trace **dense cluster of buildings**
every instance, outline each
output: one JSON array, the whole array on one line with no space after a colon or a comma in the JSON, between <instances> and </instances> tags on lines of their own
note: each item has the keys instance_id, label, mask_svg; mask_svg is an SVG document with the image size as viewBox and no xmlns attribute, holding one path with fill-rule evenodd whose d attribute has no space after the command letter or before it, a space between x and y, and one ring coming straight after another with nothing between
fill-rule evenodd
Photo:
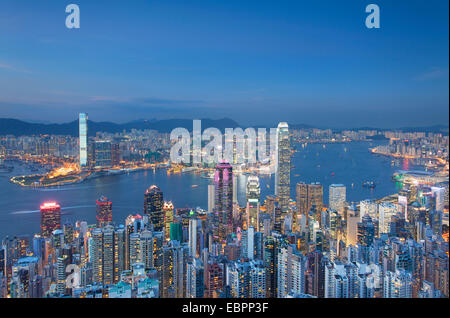
<instances>
[{"instance_id":1,"label":"dense cluster of buildings","mask_svg":"<svg viewBox=\"0 0 450 318\"><path fill-rule=\"evenodd\" d=\"M168 158L171 143L169 134L151 130L138 130L132 129L128 132L110 133L98 132L93 136L88 134L88 115L84 113L79 113L79 137L64 135L46 135L16 136L10 135L0 136L0 160L7 159L24 159L30 161L35 159L44 164L59 166L65 160L71 162L77 160L82 168L108 168L120 165L121 161L130 162L145 162L149 163L160 162Z\"/></svg>"},{"instance_id":2,"label":"dense cluster of buildings","mask_svg":"<svg viewBox=\"0 0 450 318\"><path fill-rule=\"evenodd\" d=\"M403 156L415 158L448 158L449 152L449 136L438 133L428 133L418 132L414 133L394 132L385 132L385 136L390 139L388 145L377 146L376 151L383 154Z\"/></svg>"},{"instance_id":3,"label":"dense cluster of buildings","mask_svg":"<svg viewBox=\"0 0 450 318\"><path fill-rule=\"evenodd\" d=\"M144 298L151 297L174 298L230 297L238 298L375 298L448 297L449 284L448 201L448 183L436 185L406 184L397 195L375 201L347 202L346 185L332 184L329 188L328 204L324 204L323 187L320 183L299 183L295 185L296 197L291 199L290 165L291 151L289 127L286 123L279 123L277 131L277 162L274 194L262 199L258 176L252 175L247 178L245 206L240 206L237 199L236 182L232 163L217 162L214 177L208 189L208 210L178 209L170 202L165 202L162 190L156 185L150 186L143 194L143 214L130 215L123 221L114 218L114 198L100 197L96 202L96 224L79 221L74 224L61 224L61 208L57 202L44 202L40 208L41 218L41 232L31 237L23 236L4 239L0 249L0 297L61 297Z\"/></svg>"}]
</instances>

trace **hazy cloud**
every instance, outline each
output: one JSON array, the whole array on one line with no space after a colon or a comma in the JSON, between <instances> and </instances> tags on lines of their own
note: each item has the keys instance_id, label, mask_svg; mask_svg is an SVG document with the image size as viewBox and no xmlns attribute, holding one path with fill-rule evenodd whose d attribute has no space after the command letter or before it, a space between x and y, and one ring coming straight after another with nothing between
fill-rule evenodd
<instances>
[{"instance_id":1,"label":"hazy cloud","mask_svg":"<svg viewBox=\"0 0 450 318\"><path fill-rule=\"evenodd\" d=\"M11 64L2 62L0 60L0 69L4 69L4 70L16 72L23 73L31 73L30 71L25 69L19 68Z\"/></svg>"},{"instance_id":2,"label":"hazy cloud","mask_svg":"<svg viewBox=\"0 0 450 318\"><path fill-rule=\"evenodd\" d=\"M439 67L432 67L431 70L428 71L415 77L414 79L418 81L424 81L436 79L448 76L448 69L443 68Z\"/></svg>"}]
</instances>

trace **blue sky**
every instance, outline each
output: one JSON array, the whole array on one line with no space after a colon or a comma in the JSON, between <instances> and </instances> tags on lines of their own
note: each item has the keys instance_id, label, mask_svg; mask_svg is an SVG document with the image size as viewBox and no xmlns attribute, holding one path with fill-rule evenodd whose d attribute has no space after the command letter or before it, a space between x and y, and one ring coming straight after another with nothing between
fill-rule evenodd
<instances>
[{"instance_id":1,"label":"blue sky","mask_svg":"<svg viewBox=\"0 0 450 318\"><path fill-rule=\"evenodd\" d=\"M386 128L402 126L421 126L448 123L449 41L448 1L405 1L354 0L338 1L244 1L178 1L170 0L96 1L92 0L48 1L1 0L0 5L0 117L10 117L34 121L64 122L76 119L78 111L87 111L91 120L123 122L143 118L213 118L230 117L243 124L266 125L281 121L327 127L347 127L374 126ZM70 30L65 27L65 6L71 3L79 4L81 14L81 29ZM381 29L365 28L365 6L371 3L377 3L381 10Z\"/></svg>"}]
</instances>

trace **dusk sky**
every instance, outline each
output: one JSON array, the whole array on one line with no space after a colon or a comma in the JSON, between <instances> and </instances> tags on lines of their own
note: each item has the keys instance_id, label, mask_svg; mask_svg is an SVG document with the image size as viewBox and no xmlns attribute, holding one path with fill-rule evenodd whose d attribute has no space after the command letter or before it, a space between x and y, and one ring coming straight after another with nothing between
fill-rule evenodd
<instances>
[{"instance_id":1,"label":"dusk sky","mask_svg":"<svg viewBox=\"0 0 450 318\"><path fill-rule=\"evenodd\" d=\"M370 126L384 128L409 126L448 125L449 86L449 4L447 0L425 1L407 0L253 1L238 0L214 1L135 0L131 1L54 0L0 0L0 116L38 122L68 122L76 119L78 111L88 112L90 120L122 122L145 118L231 118L244 125L269 125L279 121L333 128ZM81 14L81 29L65 28L65 6L71 3L79 4ZM381 29L367 29L365 7L371 3L377 3L381 10Z\"/></svg>"}]
</instances>

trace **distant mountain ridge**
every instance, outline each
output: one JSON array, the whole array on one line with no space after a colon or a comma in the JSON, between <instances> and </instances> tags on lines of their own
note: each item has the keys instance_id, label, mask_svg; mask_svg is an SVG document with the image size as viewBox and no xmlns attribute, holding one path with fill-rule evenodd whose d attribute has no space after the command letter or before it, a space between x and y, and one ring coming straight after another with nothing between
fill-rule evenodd
<instances>
[{"instance_id":1,"label":"distant mountain ridge","mask_svg":"<svg viewBox=\"0 0 450 318\"><path fill-rule=\"evenodd\" d=\"M120 124L109 122L102 122L88 121L88 132L90 136L94 136L98 132L116 133L133 129L143 130L150 129L165 133L170 133L174 128L182 127L192 132L193 119L170 119L160 120L152 119L148 120L140 119L128 123ZM16 136L31 135L39 135L48 134L78 136L78 120L61 124L33 123L11 118L0 118L0 135L12 135ZM235 121L229 118L215 119L201 119L202 130L211 127L215 127L222 131L226 128L233 128L240 127L244 129L249 126L241 126ZM424 127L403 127L395 130L407 132L439 132L445 134L449 133L449 127L444 125L435 125ZM391 129L384 129L368 127L359 127L361 128L333 129L333 131L352 130L374 130L385 131ZM290 129L305 129L320 128L304 124L299 124L289 123ZM273 127L277 127L275 123Z\"/></svg>"},{"instance_id":2,"label":"distant mountain ridge","mask_svg":"<svg viewBox=\"0 0 450 318\"><path fill-rule=\"evenodd\" d=\"M148 129L156 130L162 132L169 133L174 129L179 127L188 129L191 132L193 124L192 119L179 119L153 120L139 120L123 124L119 124L110 122L100 122L88 121L88 135L93 136L98 132L116 133L133 129L143 130ZM15 119L7 118L0 118L0 135L12 135L16 136L31 135L39 135L48 134L78 136L78 120L67 123L57 124L51 124L31 123ZM202 129L210 127L216 127L222 131L226 128L232 128L241 127L234 120L227 118L217 120L209 119L201 119Z\"/></svg>"}]
</instances>

